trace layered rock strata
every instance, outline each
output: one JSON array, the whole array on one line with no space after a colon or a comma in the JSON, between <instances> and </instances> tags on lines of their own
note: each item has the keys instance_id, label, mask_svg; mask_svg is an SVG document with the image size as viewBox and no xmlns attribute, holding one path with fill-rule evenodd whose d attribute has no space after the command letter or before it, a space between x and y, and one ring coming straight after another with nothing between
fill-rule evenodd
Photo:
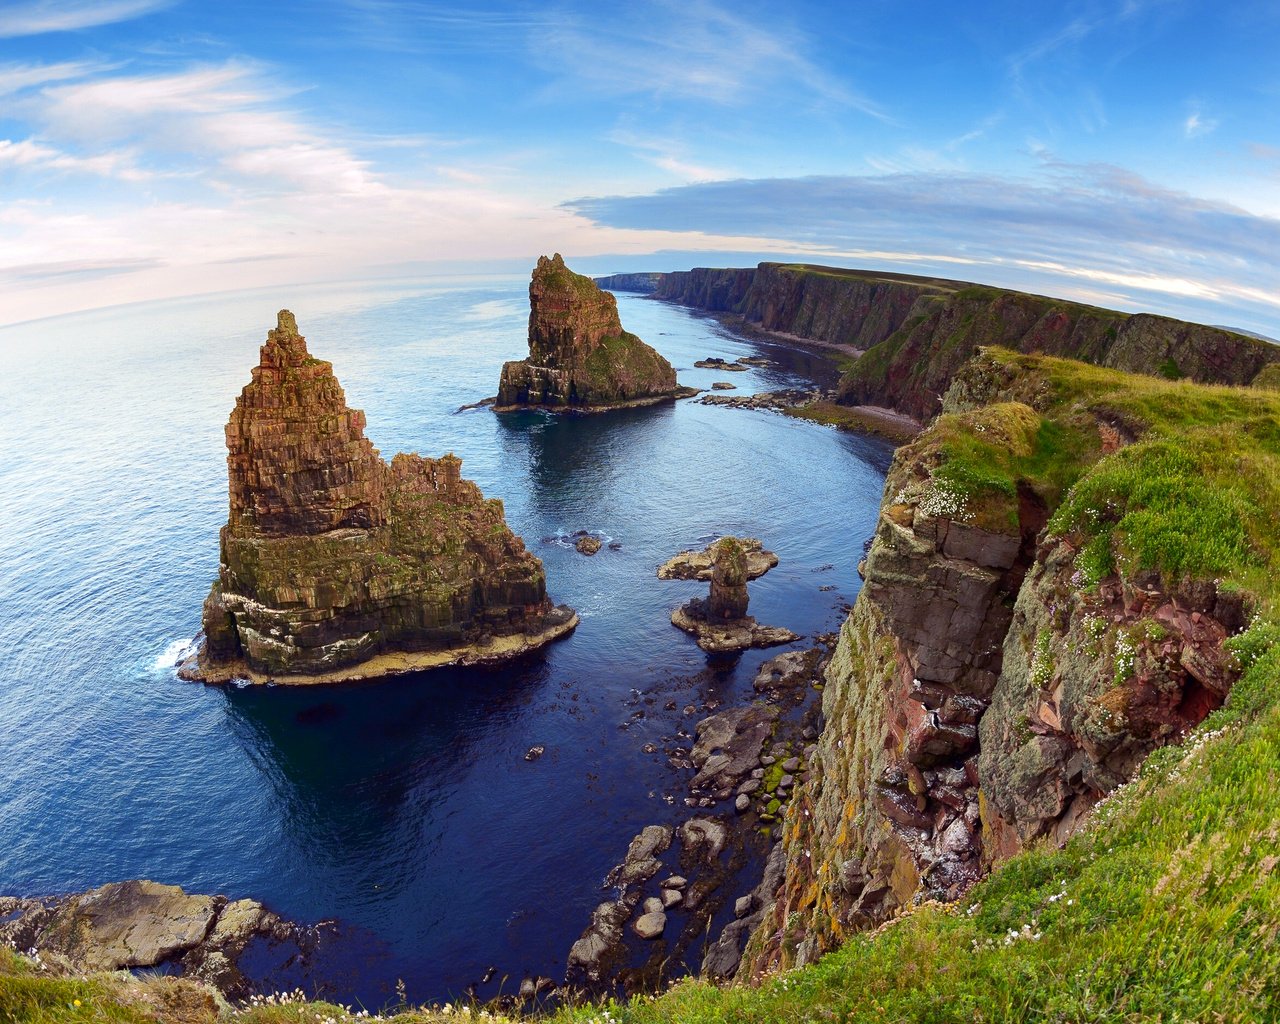
<instances>
[{"instance_id":1,"label":"layered rock strata","mask_svg":"<svg viewBox=\"0 0 1280 1024\"><path fill-rule=\"evenodd\" d=\"M554 609L547 598L542 564L506 526L501 501L484 499L476 484L461 477L461 460L450 454L436 460L402 452L387 465L363 434L364 413L349 408L329 362L312 357L291 313L282 310L227 424L230 516L221 533L220 570L203 610L204 644L180 669L184 677L218 682L232 678L301 682L367 677L446 664L497 660L538 646L573 629L577 619L569 608Z\"/></svg>"},{"instance_id":2,"label":"layered rock strata","mask_svg":"<svg viewBox=\"0 0 1280 1024\"><path fill-rule=\"evenodd\" d=\"M621 326L615 298L586 277L570 271L558 253L550 258L540 256L530 282L529 356L524 360L505 363L502 370L496 408L540 407L587 410L650 404L692 392L678 387L674 369L660 354Z\"/></svg>"},{"instance_id":3,"label":"layered rock strata","mask_svg":"<svg viewBox=\"0 0 1280 1024\"><path fill-rule=\"evenodd\" d=\"M700 551L686 550L673 557L657 569L657 577L662 580L693 579L708 581L712 580L718 540ZM765 550L759 538L733 538L743 551L746 561L746 578L750 580L757 579L779 564L778 556L774 552Z\"/></svg>"},{"instance_id":4,"label":"layered rock strata","mask_svg":"<svg viewBox=\"0 0 1280 1024\"><path fill-rule=\"evenodd\" d=\"M921 899L956 900L991 866L1043 838L1062 842L1101 798L1131 778L1146 754L1183 736L1224 701L1237 674L1223 641L1247 622L1246 596L1188 576L1172 586L1154 571L1107 575L1093 587L1082 586L1078 557L1086 540L1070 531L1052 536L1047 505L1027 481L989 488L982 502L961 496L945 460L971 437L1030 461L1057 437L1053 425L1017 398L1040 401L1045 379L1011 377L979 356L957 379L946 399L949 415L897 453L886 483L879 524L865 564L865 582L827 669L821 737L806 759L811 781L796 789L784 826L786 869L753 935L742 969L745 976L810 961L854 932L874 926ZM1097 423L1097 457L1125 444L1123 433L1104 419Z\"/></svg>"}]
</instances>

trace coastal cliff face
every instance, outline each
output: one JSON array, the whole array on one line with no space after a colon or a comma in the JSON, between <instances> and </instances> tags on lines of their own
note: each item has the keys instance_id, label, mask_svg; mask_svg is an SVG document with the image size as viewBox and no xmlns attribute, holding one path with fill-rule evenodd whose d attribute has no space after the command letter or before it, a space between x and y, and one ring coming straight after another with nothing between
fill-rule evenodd
<instances>
[{"instance_id":1,"label":"coastal cliff face","mask_svg":"<svg viewBox=\"0 0 1280 1024\"><path fill-rule=\"evenodd\" d=\"M275 675L333 673L389 651L416 652L491 642L494 636L536 637L551 624L542 564L506 526L501 501L484 499L475 484L460 477L461 460L450 454L436 460L402 452L387 465L363 435L364 413L349 408L330 363L311 356L290 312L282 310L227 424L230 511L222 531L219 575L203 608L205 642L197 663L184 668L194 678L215 679L244 670Z\"/></svg>"},{"instance_id":2,"label":"coastal cliff face","mask_svg":"<svg viewBox=\"0 0 1280 1024\"><path fill-rule=\"evenodd\" d=\"M595 408L659 401L677 394L676 372L658 352L622 328L613 296L597 287L590 278L570 272L559 253L550 258L540 256L530 284L529 356L525 360L509 362L503 365L496 405L501 409L528 406Z\"/></svg>"},{"instance_id":3,"label":"coastal cliff face","mask_svg":"<svg viewBox=\"0 0 1280 1024\"><path fill-rule=\"evenodd\" d=\"M1247 626L1255 601L1248 588L1221 576L1269 557L1255 547L1265 528L1259 507L1201 479L1213 470L1198 441L1171 440L1176 430L1219 434L1225 421L1247 434L1274 431L1262 392L1203 389L990 349L962 368L934 425L896 454L865 569L865 584L843 629L825 680L823 729L810 764L810 783L797 792L784 823L785 876L747 950L740 978L802 964L922 900L955 901L991 868L1043 837L1064 842L1103 798L1129 780L1153 749L1179 740L1226 699L1239 672L1226 641Z\"/></svg>"},{"instance_id":4,"label":"coastal cliff face","mask_svg":"<svg viewBox=\"0 0 1280 1024\"><path fill-rule=\"evenodd\" d=\"M1029 294L948 280L816 266L763 263L754 269L702 269L662 275L653 295L709 311L736 313L770 331L864 350L842 381L837 400L843 403L883 405L925 422L937 414L953 377L980 346L997 345L1028 353L1045 353L1142 374L1207 383L1248 384L1268 365L1280 362L1280 346L1223 329L1147 314L1133 315Z\"/></svg>"}]
</instances>

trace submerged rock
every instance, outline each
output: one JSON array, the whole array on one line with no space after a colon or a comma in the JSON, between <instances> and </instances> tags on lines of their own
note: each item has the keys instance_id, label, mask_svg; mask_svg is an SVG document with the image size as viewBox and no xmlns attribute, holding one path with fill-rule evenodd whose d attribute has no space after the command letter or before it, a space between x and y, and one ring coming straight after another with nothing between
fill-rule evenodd
<instances>
[{"instance_id":1,"label":"submerged rock","mask_svg":"<svg viewBox=\"0 0 1280 1024\"><path fill-rule=\"evenodd\" d=\"M598 983L623 950L622 939L624 923L628 920L634 902L620 900L604 902L598 905L593 913L591 923L570 949L566 961L567 977L571 980L581 978Z\"/></svg>"},{"instance_id":2,"label":"submerged rock","mask_svg":"<svg viewBox=\"0 0 1280 1024\"><path fill-rule=\"evenodd\" d=\"M503 365L496 408L538 407L590 409L649 404L695 392L678 387L673 366L646 343L621 327L614 296L598 288L591 279L571 272L559 254L539 258L530 283L529 357Z\"/></svg>"},{"instance_id":3,"label":"submerged rock","mask_svg":"<svg viewBox=\"0 0 1280 1024\"><path fill-rule=\"evenodd\" d=\"M662 868L657 856L670 848L673 832L670 826L651 825L646 827L632 841L622 863L616 866L610 873L607 879L608 883L623 888L646 881L654 876Z\"/></svg>"},{"instance_id":4,"label":"submerged rock","mask_svg":"<svg viewBox=\"0 0 1280 1024\"><path fill-rule=\"evenodd\" d=\"M554 609L547 598L542 564L506 526L501 501L485 499L476 485L460 476L461 460L450 453L436 460L402 452L387 465L363 434L365 414L349 408L329 362L312 357L291 313L282 310L227 424L229 515L221 534L220 571L203 609L204 644L179 670L182 676L216 683L242 677L253 681L306 682L368 677L447 664L498 660L537 647L574 629L578 619L568 608Z\"/></svg>"}]
</instances>

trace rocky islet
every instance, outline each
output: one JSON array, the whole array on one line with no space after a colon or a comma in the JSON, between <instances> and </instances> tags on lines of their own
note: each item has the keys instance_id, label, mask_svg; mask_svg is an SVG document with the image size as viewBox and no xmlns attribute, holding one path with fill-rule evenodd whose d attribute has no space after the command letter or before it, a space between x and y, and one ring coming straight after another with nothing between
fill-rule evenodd
<instances>
[{"instance_id":1,"label":"rocky islet","mask_svg":"<svg viewBox=\"0 0 1280 1024\"><path fill-rule=\"evenodd\" d=\"M448 664L494 661L536 648L574 629L576 614L548 600L543 565L506 526L501 501L485 499L476 485L461 476L461 460L449 453L438 459L401 453L387 465L364 435L364 413L349 408L330 363L312 356L291 312L282 310L227 424L229 517L221 532L219 575L203 608L203 645L179 668L183 677L214 682L243 677L253 681L306 682L363 678Z\"/></svg>"},{"instance_id":2,"label":"rocky islet","mask_svg":"<svg viewBox=\"0 0 1280 1024\"><path fill-rule=\"evenodd\" d=\"M695 393L678 385L674 368L658 352L622 327L614 295L599 288L591 279L570 270L559 253L538 258L529 287L530 309L527 359L504 363L495 406L499 411L534 407L583 412L656 403Z\"/></svg>"}]
</instances>

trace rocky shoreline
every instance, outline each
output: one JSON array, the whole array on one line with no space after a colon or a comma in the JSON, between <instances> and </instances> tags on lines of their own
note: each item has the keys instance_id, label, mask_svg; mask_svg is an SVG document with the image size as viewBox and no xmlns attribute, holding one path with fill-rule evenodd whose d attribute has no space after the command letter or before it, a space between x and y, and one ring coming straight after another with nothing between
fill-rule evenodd
<instances>
[{"instance_id":1,"label":"rocky shoreline","mask_svg":"<svg viewBox=\"0 0 1280 1024\"><path fill-rule=\"evenodd\" d=\"M270 673L255 669L242 659L216 663L206 661L201 650L197 649L176 664L177 674L182 679L214 685L231 683L257 685L305 686L367 681L452 666L459 667L491 665L512 660L538 651L550 644L571 634L580 623L577 612L562 604L546 612L539 624L526 633L483 636L472 642L424 651L395 651L375 655L349 667L314 673Z\"/></svg>"},{"instance_id":2,"label":"rocky shoreline","mask_svg":"<svg viewBox=\"0 0 1280 1024\"><path fill-rule=\"evenodd\" d=\"M41 966L72 973L167 968L210 987L228 1000L246 1000L272 979L248 976L241 968L242 959L254 944L272 951L270 959L304 971L329 925L307 927L285 920L252 899L229 900L226 896L189 894L179 887L146 880L129 880L66 896L37 899L0 897L0 941L38 960Z\"/></svg>"}]
</instances>

